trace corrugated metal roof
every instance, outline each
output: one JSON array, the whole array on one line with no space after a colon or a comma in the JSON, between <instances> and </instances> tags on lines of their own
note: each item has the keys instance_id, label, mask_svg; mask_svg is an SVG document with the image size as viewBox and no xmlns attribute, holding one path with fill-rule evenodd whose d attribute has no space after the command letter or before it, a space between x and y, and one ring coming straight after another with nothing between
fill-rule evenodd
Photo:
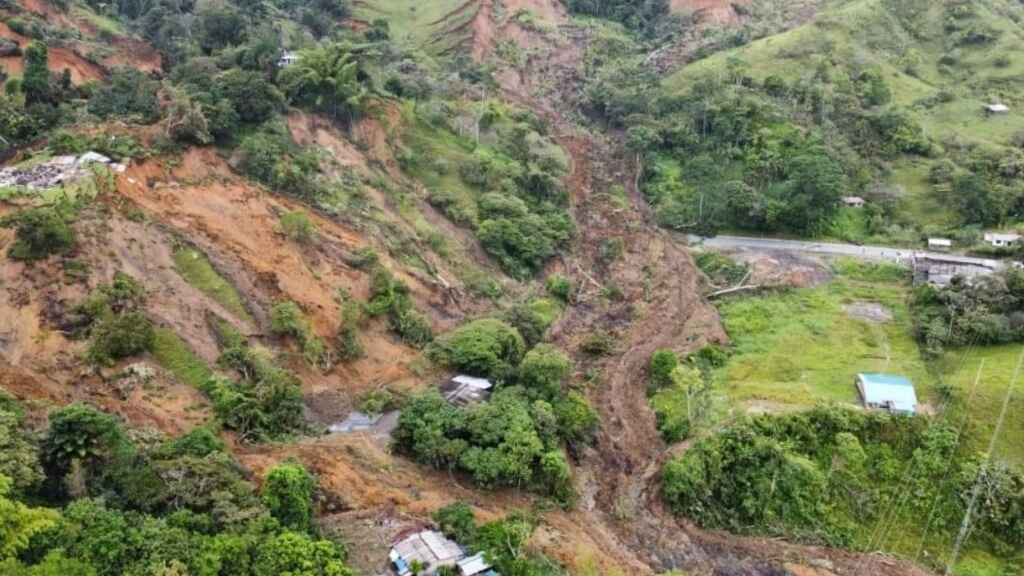
<instances>
[{"instance_id":1,"label":"corrugated metal roof","mask_svg":"<svg viewBox=\"0 0 1024 576\"><path fill-rule=\"evenodd\" d=\"M488 379L473 377L464 375L460 375L453 378L453 381L476 389L487 390L492 388L492 384Z\"/></svg>"},{"instance_id":2,"label":"corrugated metal roof","mask_svg":"<svg viewBox=\"0 0 1024 576\"><path fill-rule=\"evenodd\" d=\"M462 576L475 576L488 570L492 567L485 561L482 552L475 555L464 559L458 562L458 567Z\"/></svg>"},{"instance_id":3,"label":"corrugated metal roof","mask_svg":"<svg viewBox=\"0 0 1024 576\"><path fill-rule=\"evenodd\" d=\"M913 384L910 380L902 376L886 374L870 373L858 374L858 382L865 404L872 406L880 406L896 412L915 413L918 402Z\"/></svg>"}]
</instances>

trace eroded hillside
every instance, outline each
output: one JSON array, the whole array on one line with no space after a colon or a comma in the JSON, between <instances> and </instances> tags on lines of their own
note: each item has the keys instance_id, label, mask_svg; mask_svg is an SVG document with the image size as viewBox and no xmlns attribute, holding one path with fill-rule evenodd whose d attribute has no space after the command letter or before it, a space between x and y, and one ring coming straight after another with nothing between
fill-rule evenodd
<instances>
[{"instance_id":1,"label":"eroded hillside","mask_svg":"<svg viewBox=\"0 0 1024 576\"><path fill-rule=\"evenodd\" d=\"M139 14L112 16L89 3L60 6L38 1L4 5L0 34L20 49L0 59L5 75L22 83L5 110L10 117L30 117L32 79L24 54L34 39L48 41L53 90L34 103L73 111L50 125L11 130L8 167L18 176L81 161L92 150L108 156L79 180L41 189L19 181L0 188L1 245L10 255L26 236L25 213L70 229L75 240L42 258L7 258L0 267L0 387L20 401L34 430L47 439L47 417L79 401L116 415L144 447L146 430L172 438L210 426L256 486L295 460L318 478L316 537L338 537L357 573L383 573L394 538L430 521L435 511L454 502L469 502L479 521L502 521L518 510L532 510L534 529L510 562L528 559L552 574L684 574L916 575L927 571L891 557L706 531L672 515L661 498L661 467L691 444L666 444L647 395L648 366L656 350L672 350L683 358L729 341L684 238L662 227L643 186L650 164L624 123L609 118L635 114L615 88L653 93L659 78L763 16L764 2L672 1L671 8L686 32L662 39L653 20L642 23L652 37L639 44L632 29L574 15L558 0L362 1L351 3L260 3L267 24L228 3L196 3L197 28L179 13L160 28ZM412 447L390 440L412 423L397 420L356 433L329 432L355 410L387 412L415 404L455 372L477 370L503 385L530 383L517 366L479 367L501 353L489 349L481 320L511 325L520 333L517 363L541 350L567 366L551 394L504 398L540 447L507 434L520 420L429 430ZM124 486L84 475L53 480L38 492L51 498L54 484L83 484L47 502L68 503L69 494L123 497ZM762 30L783 31L814 17L819 3L803 1ZM464 456L475 435L501 438L488 457ZM529 460L503 469L497 455L529 451ZM565 432L573 415L585 420L595 414L591 429ZM465 329L469 351L446 349ZM615 62L633 58L636 67L609 72ZM294 51L300 64L278 61Z\"/></svg>"}]
</instances>

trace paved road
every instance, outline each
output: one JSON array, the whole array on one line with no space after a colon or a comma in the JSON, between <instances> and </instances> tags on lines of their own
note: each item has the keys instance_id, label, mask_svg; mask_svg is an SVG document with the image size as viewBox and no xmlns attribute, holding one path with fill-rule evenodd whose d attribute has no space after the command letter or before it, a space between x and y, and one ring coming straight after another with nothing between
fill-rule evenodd
<instances>
[{"instance_id":1,"label":"paved road","mask_svg":"<svg viewBox=\"0 0 1024 576\"><path fill-rule=\"evenodd\" d=\"M1002 262L996 260L878 246L861 246L849 244L827 243L778 239L732 236L717 236L709 239L691 235L688 238L691 245L703 245L710 248L725 250L734 250L739 249L754 250L800 252L852 257L875 260L887 260L899 263L909 263L915 257L934 257L946 259L954 259L960 263L987 267L995 269L1003 266Z\"/></svg>"}]
</instances>

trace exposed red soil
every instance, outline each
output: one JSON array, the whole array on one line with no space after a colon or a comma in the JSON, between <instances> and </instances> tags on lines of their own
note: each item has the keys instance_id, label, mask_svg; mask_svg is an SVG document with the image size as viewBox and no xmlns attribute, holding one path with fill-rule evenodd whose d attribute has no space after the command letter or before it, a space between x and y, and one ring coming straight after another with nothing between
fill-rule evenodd
<instances>
[{"instance_id":1,"label":"exposed red soil","mask_svg":"<svg viewBox=\"0 0 1024 576\"><path fill-rule=\"evenodd\" d=\"M674 12L694 13L700 17L703 22L720 24L733 23L739 20L739 14L734 6L750 4L751 0L671 0L670 9Z\"/></svg>"},{"instance_id":2,"label":"exposed red soil","mask_svg":"<svg viewBox=\"0 0 1024 576\"><path fill-rule=\"evenodd\" d=\"M102 79L106 75L106 71L100 66L91 62L69 49L61 47L49 47L49 69L53 72L59 73L66 69L70 70L72 82L77 85L92 80ZM0 58L0 65L9 75L20 76L23 72L22 56ZM0 37L16 41L23 49L31 40L14 32L5 24L0 22Z\"/></svg>"},{"instance_id":3,"label":"exposed red soil","mask_svg":"<svg viewBox=\"0 0 1024 576\"><path fill-rule=\"evenodd\" d=\"M162 72L162 57L159 51L148 43L137 39L125 37L117 37L110 44L117 49L114 54L104 59L103 64L109 68L120 67L131 67L147 73Z\"/></svg>"},{"instance_id":4,"label":"exposed red soil","mask_svg":"<svg viewBox=\"0 0 1024 576\"><path fill-rule=\"evenodd\" d=\"M30 400L29 406L38 411L76 401L88 401L120 415L134 426L155 428L167 433L181 433L206 419L205 400L199 392L175 381L159 371L152 383L122 390L116 376L118 368L96 371L83 368L84 342L68 340L56 324L65 313L99 283L109 281L115 271L126 271L142 281L151 295L147 303L147 312L160 324L178 321L189 312L187 292L179 300L177 292L189 288L175 275L164 275L167 260L153 234L147 234L143 225L125 220L116 214L105 216L89 212L76 223L80 245L71 256L86 264L91 272L87 283L78 283L65 278L58 258L30 265L8 261L0 269L0 363L0 386L20 398ZM0 236L0 245L6 245L10 236Z\"/></svg>"},{"instance_id":5,"label":"exposed red soil","mask_svg":"<svg viewBox=\"0 0 1024 576\"><path fill-rule=\"evenodd\" d=\"M542 114L553 125L557 140L574 160L568 182L578 234L575 246L553 267L572 276L579 287L577 302L553 329L552 336L562 349L577 350L582 340L597 332L609 333L617 344L614 354L596 362L582 354L576 357L583 370L597 370L601 377L589 394L602 414L598 445L580 460L576 479L582 495L580 509L572 518L581 531L600 525L613 535L608 549L627 574L648 574L677 568L693 574L779 574L785 562L809 566L815 559L831 561L842 575L924 575L925 571L901 561L878 562L861 554L706 532L674 517L662 502L659 476L663 463L686 448L666 446L658 433L644 386L647 361L655 350L666 347L685 355L708 343L727 341L715 309L702 298L703 280L684 245L658 229L637 184L641 167L637 158L627 155L617 133L604 137L580 130L561 115L574 101L587 32L562 29L570 44L527 31L540 55L521 68L498 73L506 96ZM623 241L623 256L610 264L601 260L600 248L606 241ZM601 298L602 287L615 286L624 294L620 301ZM612 200L611 189L616 185L626 189L627 206Z\"/></svg>"}]
</instances>

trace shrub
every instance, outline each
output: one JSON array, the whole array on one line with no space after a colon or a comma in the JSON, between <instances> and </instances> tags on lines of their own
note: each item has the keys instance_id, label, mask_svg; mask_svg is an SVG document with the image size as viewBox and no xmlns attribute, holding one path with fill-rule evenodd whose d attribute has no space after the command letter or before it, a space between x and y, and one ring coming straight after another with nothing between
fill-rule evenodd
<instances>
[{"instance_id":1,"label":"shrub","mask_svg":"<svg viewBox=\"0 0 1024 576\"><path fill-rule=\"evenodd\" d=\"M571 391L553 405L560 437L574 450L593 442L599 425L599 416L588 400L579 392Z\"/></svg>"},{"instance_id":2,"label":"shrub","mask_svg":"<svg viewBox=\"0 0 1024 576\"><path fill-rule=\"evenodd\" d=\"M674 351L661 349L657 351L651 356L649 370L650 383L653 388L660 388L671 384L671 376L673 371L679 364L679 359Z\"/></svg>"},{"instance_id":3,"label":"shrub","mask_svg":"<svg viewBox=\"0 0 1024 576\"><path fill-rule=\"evenodd\" d=\"M103 319L92 329L90 345L87 352L87 357L91 363L102 365L112 365L114 361L140 354L151 350L155 339L155 332L151 321L144 314L137 312L131 312Z\"/></svg>"},{"instance_id":4,"label":"shrub","mask_svg":"<svg viewBox=\"0 0 1024 576\"><path fill-rule=\"evenodd\" d=\"M108 83L101 86L90 99L88 107L90 112L104 118L112 116L138 116L143 123L151 123L157 121L160 116L160 108L157 94L160 85L138 70L127 68L123 68L114 71L111 75Z\"/></svg>"},{"instance_id":5,"label":"shrub","mask_svg":"<svg viewBox=\"0 0 1024 576\"><path fill-rule=\"evenodd\" d=\"M559 274L552 274L546 279L545 284L547 292L565 303L569 303L572 295L573 287L572 282L566 277Z\"/></svg>"},{"instance_id":6,"label":"shrub","mask_svg":"<svg viewBox=\"0 0 1024 576\"><path fill-rule=\"evenodd\" d=\"M473 512L469 506L461 502L455 502L436 511L433 515L434 520L445 535L464 546L472 546L476 539L477 529Z\"/></svg>"},{"instance_id":7,"label":"shrub","mask_svg":"<svg viewBox=\"0 0 1024 576\"><path fill-rule=\"evenodd\" d=\"M235 68L223 73L218 77L215 85L216 94L230 102L241 121L254 124L259 124L269 119L284 107L284 98L280 91L266 80L262 74Z\"/></svg>"},{"instance_id":8,"label":"shrub","mask_svg":"<svg viewBox=\"0 0 1024 576\"><path fill-rule=\"evenodd\" d=\"M294 337L300 344L304 357L309 364L316 366L323 365L329 361L323 341L315 335L309 321L297 304L291 301L286 301L275 304L271 311L271 330L275 335Z\"/></svg>"},{"instance_id":9,"label":"shrub","mask_svg":"<svg viewBox=\"0 0 1024 576\"><path fill-rule=\"evenodd\" d=\"M555 451L547 448L526 398L516 388L496 391L489 402L463 410L451 406L436 391L410 399L403 407L393 438L396 447L423 462L439 468L457 468L469 474L478 485L485 487L507 486L531 488L553 496L567 504L574 498L564 457L553 455Z\"/></svg>"},{"instance_id":10,"label":"shrub","mask_svg":"<svg viewBox=\"0 0 1024 576\"><path fill-rule=\"evenodd\" d=\"M367 414L382 414L394 407L396 400L393 394L389 391L385 389L378 389L370 392L365 395L360 402L359 407L361 411Z\"/></svg>"},{"instance_id":11,"label":"shrub","mask_svg":"<svg viewBox=\"0 0 1024 576\"><path fill-rule=\"evenodd\" d=\"M283 463L272 468L267 475L261 491L262 500L272 516L280 522L285 528L302 532L309 532L312 528L313 513L312 504L313 494L316 487L316 481L305 469L302 465L295 463Z\"/></svg>"},{"instance_id":12,"label":"shrub","mask_svg":"<svg viewBox=\"0 0 1024 576\"><path fill-rule=\"evenodd\" d=\"M517 382L528 390L531 396L551 401L557 398L561 395L563 385L570 375L572 370L572 365L568 357L560 350L550 345L542 344L537 346L526 354L519 366Z\"/></svg>"},{"instance_id":13,"label":"shrub","mask_svg":"<svg viewBox=\"0 0 1024 576\"><path fill-rule=\"evenodd\" d=\"M317 230L307 214L303 210L288 211L280 217L280 227L285 236L292 240L302 244L308 244L314 239Z\"/></svg>"},{"instance_id":14,"label":"shrub","mask_svg":"<svg viewBox=\"0 0 1024 576\"><path fill-rule=\"evenodd\" d=\"M531 303L521 303L512 307L502 315L504 321L515 328L523 338L527 348L533 347L541 341L550 326L553 322L553 318L546 316Z\"/></svg>"},{"instance_id":15,"label":"shrub","mask_svg":"<svg viewBox=\"0 0 1024 576\"><path fill-rule=\"evenodd\" d=\"M26 209L0 220L0 226L15 229L15 239L8 251L8 256L16 260L31 261L45 259L51 255L68 252L75 247L75 235L68 218L61 209L53 207L39 207L41 208Z\"/></svg>"},{"instance_id":16,"label":"shrub","mask_svg":"<svg viewBox=\"0 0 1024 576\"><path fill-rule=\"evenodd\" d=\"M445 335L434 344L428 352L431 358L438 363L471 375L499 380L504 380L510 376L513 370L522 360L525 349L525 343L517 331L507 323L496 319L481 319L466 324Z\"/></svg>"},{"instance_id":17,"label":"shrub","mask_svg":"<svg viewBox=\"0 0 1024 576\"><path fill-rule=\"evenodd\" d=\"M341 306L341 321L338 333L335 339L336 347L339 357L343 361L352 361L365 356L365 351L359 337L359 326L363 316L362 307L356 302L347 299Z\"/></svg>"},{"instance_id":18,"label":"shrub","mask_svg":"<svg viewBox=\"0 0 1024 576\"><path fill-rule=\"evenodd\" d=\"M238 431L242 441L260 441L283 438L306 429L302 394L300 384L294 376L278 366L265 353L253 350L247 344L243 336L229 326L221 324L219 328L219 336L225 347L219 362L224 366L237 371L241 379L234 382L218 377L211 378L203 388L213 402L215 412L226 427Z\"/></svg>"},{"instance_id":19,"label":"shrub","mask_svg":"<svg viewBox=\"0 0 1024 576\"><path fill-rule=\"evenodd\" d=\"M287 135L276 131L262 130L244 138L239 148L240 159L239 168L245 175L277 191L309 200L315 200L322 191L314 176L319 170L319 164L315 156L298 151Z\"/></svg>"},{"instance_id":20,"label":"shrub","mask_svg":"<svg viewBox=\"0 0 1024 576\"><path fill-rule=\"evenodd\" d=\"M615 349L615 339L610 335L604 332L601 332L590 335L581 345L581 351L589 355L597 357L610 355Z\"/></svg>"},{"instance_id":21,"label":"shrub","mask_svg":"<svg viewBox=\"0 0 1024 576\"><path fill-rule=\"evenodd\" d=\"M20 89L24 93L26 106L37 104L51 103L53 94L50 85L50 74L48 66L48 48L45 42L37 41L32 41L24 51L24 71Z\"/></svg>"},{"instance_id":22,"label":"shrub","mask_svg":"<svg viewBox=\"0 0 1024 576\"><path fill-rule=\"evenodd\" d=\"M428 321L416 311L407 287L395 278L383 266L377 265L374 269L371 281L371 298L366 307L367 313L372 316L388 315L390 329L404 341L415 347L424 347L433 340L433 331Z\"/></svg>"}]
</instances>

